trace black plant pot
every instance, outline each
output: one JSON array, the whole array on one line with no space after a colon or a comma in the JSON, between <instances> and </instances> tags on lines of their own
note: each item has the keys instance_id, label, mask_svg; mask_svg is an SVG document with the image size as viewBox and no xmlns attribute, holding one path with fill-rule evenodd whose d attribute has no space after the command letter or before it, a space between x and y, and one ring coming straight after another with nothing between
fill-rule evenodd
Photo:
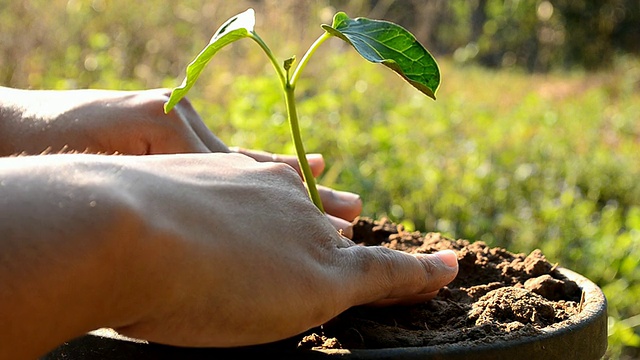
<instances>
[{"instance_id":1,"label":"black plant pot","mask_svg":"<svg viewBox=\"0 0 640 360\"><path fill-rule=\"evenodd\" d=\"M599 287L583 276L567 269L558 269L562 274L582 288L585 296L581 312L572 318L545 328L540 335L479 345L452 344L437 346L372 349L312 350L295 350L283 351L280 343L238 348L186 348L162 345L134 339L125 338L108 329L101 329L64 344L45 356L40 360L86 360L91 359L120 360L231 359L237 359L245 356L282 359L427 359L459 360L534 359L590 360L601 359L607 350L607 325L606 298Z\"/></svg>"}]
</instances>

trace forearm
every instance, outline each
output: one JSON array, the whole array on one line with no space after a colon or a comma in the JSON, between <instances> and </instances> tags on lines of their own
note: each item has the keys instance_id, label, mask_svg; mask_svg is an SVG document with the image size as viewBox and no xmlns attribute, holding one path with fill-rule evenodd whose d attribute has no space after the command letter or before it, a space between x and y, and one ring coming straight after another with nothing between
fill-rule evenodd
<instances>
[{"instance_id":1,"label":"forearm","mask_svg":"<svg viewBox=\"0 0 640 360\"><path fill-rule=\"evenodd\" d=\"M108 129L120 127L116 124L109 123L118 119L109 117L118 111L106 104L119 97L126 97L128 93L102 90L72 90L66 91L44 90L26 90L0 87L0 156L7 156L18 154L38 155L44 153L73 152L116 152L116 149L109 149L101 137L107 135ZM93 122L101 116L106 116L108 120Z\"/></svg>"},{"instance_id":2,"label":"forearm","mask_svg":"<svg viewBox=\"0 0 640 360\"><path fill-rule=\"evenodd\" d=\"M0 87L0 156L6 156L14 154L16 152L15 137L21 135L17 133L19 129L19 125L22 121L22 109L15 103L14 98L16 95L15 90L3 87Z\"/></svg>"},{"instance_id":3,"label":"forearm","mask_svg":"<svg viewBox=\"0 0 640 360\"><path fill-rule=\"evenodd\" d=\"M45 111L40 110L47 107L47 102L42 98L37 95L45 92L14 89L4 87L0 87L0 156L7 156L26 152L32 154L37 154L46 150L50 146L45 139L46 135L47 124L51 119L47 118Z\"/></svg>"},{"instance_id":4,"label":"forearm","mask_svg":"<svg viewBox=\"0 0 640 360\"><path fill-rule=\"evenodd\" d=\"M0 174L2 181L0 191L0 263L0 359L33 359L64 341L101 326L119 326L126 322L126 310L121 301L122 293L117 282L127 278L126 267L127 240L135 231L126 203L115 194L104 190L110 188L100 182L111 181L108 177L100 176L100 165L89 167L79 163L60 163L58 156L0 158Z\"/></svg>"}]
</instances>

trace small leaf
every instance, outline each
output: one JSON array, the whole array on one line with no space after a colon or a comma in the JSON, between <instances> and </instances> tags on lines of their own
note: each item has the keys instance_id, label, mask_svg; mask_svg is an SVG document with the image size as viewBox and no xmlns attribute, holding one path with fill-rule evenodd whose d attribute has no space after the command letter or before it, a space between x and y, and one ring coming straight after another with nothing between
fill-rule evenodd
<instances>
[{"instance_id":1,"label":"small leaf","mask_svg":"<svg viewBox=\"0 0 640 360\"><path fill-rule=\"evenodd\" d=\"M283 69L284 67L285 71L289 71L295 62L296 59L295 56L293 56L285 60L283 64Z\"/></svg>"},{"instance_id":2,"label":"small leaf","mask_svg":"<svg viewBox=\"0 0 640 360\"><path fill-rule=\"evenodd\" d=\"M328 33L345 41L354 47L359 54L367 60L374 63L381 63L394 71L416 88L431 98L435 99L435 94L440 84L440 73L437 63L433 57L416 39L414 35L399 25L386 21L363 18L350 19L344 12L339 12L334 17L332 26L322 25L323 29Z\"/></svg>"},{"instance_id":3,"label":"small leaf","mask_svg":"<svg viewBox=\"0 0 640 360\"><path fill-rule=\"evenodd\" d=\"M164 108L166 114L182 99L194 84L207 64L211 59L220 49L229 44L240 39L250 36L255 24L255 14L253 9L249 9L244 12L233 17L226 21L216 32L211 39L209 43L195 58L187 67L186 72L186 76L181 85L173 89L169 100L165 103Z\"/></svg>"}]
</instances>

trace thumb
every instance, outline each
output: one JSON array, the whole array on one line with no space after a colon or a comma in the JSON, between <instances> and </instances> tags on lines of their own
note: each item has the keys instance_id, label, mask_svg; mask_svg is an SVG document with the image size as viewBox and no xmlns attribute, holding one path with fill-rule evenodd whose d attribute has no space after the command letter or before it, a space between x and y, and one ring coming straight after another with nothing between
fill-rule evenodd
<instances>
[{"instance_id":1,"label":"thumb","mask_svg":"<svg viewBox=\"0 0 640 360\"><path fill-rule=\"evenodd\" d=\"M343 288L351 290L351 304L362 305L362 304L385 305L397 303L407 303L427 300L435 296L438 290L452 281L458 273L457 254L451 250L446 250L431 254L409 254L404 252L381 247L353 246L339 250L349 252L348 259L351 269L347 272L348 276L343 280L348 282Z\"/></svg>"}]
</instances>

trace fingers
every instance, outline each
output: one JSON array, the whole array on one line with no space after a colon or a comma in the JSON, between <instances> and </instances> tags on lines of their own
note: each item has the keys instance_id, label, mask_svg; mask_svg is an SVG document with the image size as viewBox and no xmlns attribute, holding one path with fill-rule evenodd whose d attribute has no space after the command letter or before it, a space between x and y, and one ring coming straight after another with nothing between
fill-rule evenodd
<instances>
[{"instance_id":1,"label":"fingers","mask_svg":"<svg viewBox=\"0 0 640 360\"><path fill-rule=\"evenodd\" d=\"M324 186L318 186L319 194L326 212L334 216L348 221L352 221L361 214L362 208L362 201L359 195L354 193L335 190Z\"/></svg>"},{"instance_id":2,"label":"fingers","mask_svg":"<svg viewBox=\"0 0 640 360\"><path fill-rule=\"evenodd\" d=\"M381 247L355 246L339 250L348 254L345 258L350 269L342 273L350 276L345 276L344 281L349 282L342 287L353 290L352 298L347 301L352 304L362 304L383 305L415 302L432 298L438 290L452 281L458 273L457 255L452 250L446 250L431 254L410 254Z\"/></svg>"},{"instance_id":3,"label":"fingers","mask_svg":"<svg viewBox=\"0 0 640 360\"><path fill-rule=\"evenodd\" d=\"M337 191L327 187L321 186L317 186L325 211L334 217L348 221L352 221L362 212L362 202L359 195L349 192ZM263 151L251 150L235 147L231 147L230 150L236 152L246 155L260 162L283 162L293 167L302 177L297 157L294 156L275 154ZM324 169L325 163L321 154L308 154L307 159L314 175L319 176ZM332 222L337 229L345 229L351 226L338 219L333 219Z\"/></svg>"},{"instance_id":4,"label":"fingers","mask_svg":"<svg viewBox=\"0 0 640 360\"><path fill-rule=\"evenodd\" d=\"M296 156L290 155L275 154L263 151L252 150L236 147L231 147L230 150L236 152L249 156L260 162L280 162L285 163L293 167L302 178L302 173ZM315 177L319 176L324 170L325 165L324 160L321 154L307 154L307 160L314 176Z\"/></svg>"},{"instance_id":5,"label":"fingers","mask_svg":"<svg viewBox=\"0 0 640 360\"><path fill-rule=\"evenodd\" d=\"M178 104L175 109L180 112L189 123L194 132L199 138L203 144L207 147L210 152L229 152L228 147L210 131L204 123L200 116L193 107L187 98L183 98Z\"/></svg>"},{"instance_id":6,"label":"fingers","mask_svg":"<svg viewBox=\"0 0 640 360\"><path fill-rule=\"evenodd\" d=\"M198 113L193 107L187 98L184 98L167 114L162 115L173 117L179 129L177 133L170 134L172 140L167 140L165 148L157 152L170 153L189 153L220 152L229 152L228 147L209 130ZM151 91L161 92L162 102L166 101L171 94L171 90L165 89L156 89Z\"/></svg>"},{"instance_id":7,"label":"fingers","mask_svg":"<svg viewBox=\"0 0 640 360\"><path fill-rule=\"evenodd\" d=\"M211 151L192 130L188 130L185 134L183 130L181 136L175 136L175 134L160 134L155 137L152 137L146 154L166 154L189 153L210 153Z\"/></svg>"},{"instance_id":8,"label":"fingers","mask_svg":"<svg viewBox=\"0 0 640 360\"><path fill-rule=\"evenodd\" d=\"M344 219L330 215L331 214L326 214L326 216L334 227L339 231L341 232L343 236L349 239L352 239L353 235L353 228L352 223Z\"/></svg>"}]
</instances>

